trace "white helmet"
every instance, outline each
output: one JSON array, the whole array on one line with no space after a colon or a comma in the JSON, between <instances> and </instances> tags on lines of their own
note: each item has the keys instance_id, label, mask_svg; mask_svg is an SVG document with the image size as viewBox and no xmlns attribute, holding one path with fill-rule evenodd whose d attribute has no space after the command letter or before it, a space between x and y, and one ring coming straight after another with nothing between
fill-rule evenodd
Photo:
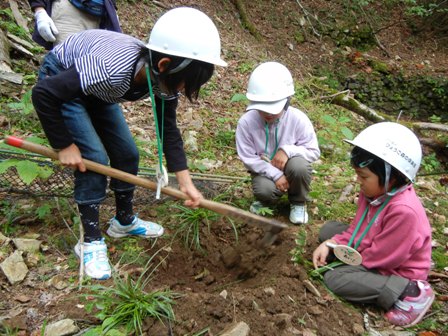
<instances>
[{"instance_id":1,"label":"white helmet","mask_svg":"<svg viewBox=\"0 0 448 336\"><path fill-rule=\"evenodd\" d=\"M186 7L180 7L168 11L157 20L151 32L147 46L151 50L167 54L206 62L222 66L227 66L227 63L220 58L221 46L220 39L218 31L211 19L205 14L197 9Z\"/></svg>"},{"instance_id":2,"label":"white helmet","mask_svg":"<svg viewBox=\"0 0 448 336\"><path fill-rule=\"evenodd\" d=\"M352 141L347 139L344 141L361 148L377 156L394 167L413 182L420 166L422 155L422 151L420 143L416 135L408 128L400 124L392 122L381 122L372 125L366 128L357 135Z\"/></svg>"},{"instance_id":3,"label":"white helmet","mask_svg":"<svg viewBox=\"0 0 448 336\"><path fill-rule=\"evenodd\" d=\"M250 103L246 110L254 109L261 110L268 113L277 114L281 112L287 101L287 99L295 93L294 88L294 84L292 76L289 70L283 65L277 62L266 62L259 65L252 73L249 79L246 96L250 101Z\"/></svg>"}]
</instances>

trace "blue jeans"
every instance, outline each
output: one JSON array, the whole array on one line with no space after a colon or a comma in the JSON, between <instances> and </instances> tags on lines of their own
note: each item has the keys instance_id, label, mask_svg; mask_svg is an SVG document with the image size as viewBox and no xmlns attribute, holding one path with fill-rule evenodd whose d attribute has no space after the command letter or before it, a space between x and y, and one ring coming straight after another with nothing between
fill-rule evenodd
<instances>
[{"instance_id":1,"label":"blue jeans","mask_svg":"<svg viewBox=\"0 0 448 336\"><path fill-rule=\"evenodd\" d=\"M62 105L61 111L66 125L75 143L79 148L83 158L105 165L110 161L111 167L136 175L138 171L139 153L119 105L115 103L108 103L93 97L84 95ZM101 202L106 198L107 177L103 175L89 171L82 173L75 170L75 201L79 204L92 204ZM62 66L54 54L50 52L45 57L39 72L39 80L56 74L64 70ZM111 178L110 189L120 192L130 191L134 189L134 185Z\"/></svg>"}]
</instances>

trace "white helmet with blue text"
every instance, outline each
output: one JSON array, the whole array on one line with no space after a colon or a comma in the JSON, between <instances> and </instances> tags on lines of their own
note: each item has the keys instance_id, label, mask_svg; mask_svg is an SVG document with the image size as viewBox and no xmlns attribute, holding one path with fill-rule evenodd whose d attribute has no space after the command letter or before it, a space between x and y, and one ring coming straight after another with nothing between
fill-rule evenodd
<instances>
[{"instance_id":1,"label":"white helmet with blue text","mask_svg":"<svg viewBox=\"0 0 448 336\"><path fill-rule=\"evenodd\" d=\"M395 168L407 177L410 181L414 182L418 170L422 159L422 150L421 145L416 135L408 128L400 124L393 122L382 122L371 125L362 131L352 140L344 140L353 145L361 148L375 155Z\"/></svg>"}]
</instances>

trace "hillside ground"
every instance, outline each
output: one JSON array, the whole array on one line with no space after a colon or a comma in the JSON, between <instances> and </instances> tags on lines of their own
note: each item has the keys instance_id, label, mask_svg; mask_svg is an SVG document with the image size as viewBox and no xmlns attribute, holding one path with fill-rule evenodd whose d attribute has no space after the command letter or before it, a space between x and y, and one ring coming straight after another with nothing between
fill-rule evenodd
<instances>
[{"instance_id":1,"label":"hillside ground","mask_svg":"<svg viewBox=\"0 0 448 336\"><path fill-rule=\"evenodd\" d=\"M166 227L166 235L155 241L130 238L119 240L107 238L110 257L118 274L138 277L145 269L147 260L154 260L150 267L154 269L148 290L169 289L179 294L173 307L177 320L160 322L148 319L143 327L147 335L217 335L232 323L245 322L250 326L250 335L367 335L369 326L385 335L397 335L402 330L389 326L382 317L383 312L371 306L354 306L335 297L316 279L310 277L310 260L312 251L317 245L316 234L325 219L351 220L358 191L344 155L350 149L341 144L343 136L334 132L322 119L322 114L331 114L340 119L345 116L350 121L343 121L355 133L367 125L365 120L340 108L319 103L313 99L321 94L321 88L312 85L310 79L316 69L334 70L342 63L352 72L360 70L351 65L348 55L357 50L352 47L341 47L328 35L318 36L313 30L320 31L342 14L353 15L346 1L265 1L245 2L248 17L262 37L257 39L242 27L240 17L232 1L147 1L118 1L120 18L124 32L145 40L154 22L168 8L182 5L200 8L215 21L222 37L223 58L230 64L225 68L217 68L215 76L202 92L198 102L192 103L182 99L179 108L179 126L185 137L193 135L199 149L187 143L186 147L192 171L203 171L206 161L215 165L206 172L243 178L249 176L234 151L233 134L238 117L244 112L244 102L231 101L235 94L244 93L249 74L258 63L268 60L278 60L290 68L299 87L293 103L308 112L318 132L324 138L331 136L330 150L326 149L315 167L313 200L307 205L312 219L307 226L290 226L282 232L273 246L259 246L264 232L256 227L240 221L233 222L207 213L201 220L199 249L185 247L185 237L178 230L182 220L182 211L177 208L178 203L165 197L157 202L153 192L139 188L137 192L136 207L141 217L158 221ZM77 226L75 206L70 198L34 197L5 191L1 193L3 204L14 209L34 209L49 203L53 215L42 220L32 216L25 216L12 220L12 237L34 236L43 241L45 248L38 263L32 266L24 282L12 287L0 274L0 316L7 316L5 323L21 335L39 335L44 325L65 318L72 318L83 331L100 322L84 308L90 302L82 295L88 293L87 287L78 291L78 264L71 250L76 242ZM387 52L377 46L365 52L370 56L400 67L410 73L446 75L448 64L446 52L431 36L413 36L397 9L376 36ZM249 184L240 180L224 183L200 180L197 185L206 197L247 209L252 199ZM426 332L430 335L442 335L446 331L447 295L446 271L433 274L430 280L438 296L427 323L412 329L408 333ZM123 104L130 127L136 138L149 151L154 150L154 132L149 102ZM434 176L420 178L417 187L433 221L439 224L445 214L434 202L447 198ZM109 197L101 209L102 229L107 230L107 221L113 214L113 198ZM273 216L288 224L288 204L284 201ZM346 206L337 207L343 189L350 185L355 186L345 197ZM156 157L149 154L143 157L143 166L154 166ZM12 249L12 244L1 249L0 262ZM113 279L101 283L113 287ZM292 262L293 255L299 258L299 263ZM14 128L14 134L20 135L21 131ZM363 22L369 16L357 18ZM11 131L4 126L5 134Z\"/></svg>"}]
</instances>

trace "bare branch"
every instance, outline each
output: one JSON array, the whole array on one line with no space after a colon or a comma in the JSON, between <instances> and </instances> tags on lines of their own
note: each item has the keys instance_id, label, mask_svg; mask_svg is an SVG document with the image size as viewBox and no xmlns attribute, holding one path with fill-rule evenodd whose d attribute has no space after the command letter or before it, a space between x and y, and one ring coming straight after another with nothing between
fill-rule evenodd
<instances>
[{"instance_id":1,"label":"bare branch","mask_svg":"<svg viewBox=\"0 0 448 336\"><path fill-rule=\"evenodd\" d=\"M348 94L344 91L332 97L331 102L336 105L343 107L362 116L368 120L375 122L379 122L388 120L389 121L394 121L390 117L381 114L377 111L360 102Z\"/></svg>"},{"instance_id":2,"label":"bare branch","mask_svg":"<svg viewBox=\"0 0 448 336\"><path fill-rule=\"evenodd\" d=\"M416 128L420 130L432 130L437 131L448 132L448 125L431 123L423 122L414 122L413 125Z\"/></svg>"},{"instance_id":3,"label":"bare branch","mask_svg":"<svg viewBox=\"0 0 448 336\"><path fill-rule=\"evenodd\" d=\"M349 94L349 90L344 91L326 96L319 97L320 100L330 99L331 103L345 108L365 118L366 119L375 123L385 121L395 121L394 119L377 111L358 101ZM400 121L400 122L414 131L417 135L422 145L432 149L438 156L448 161L448 145L446 141L441 141L434 137L430 138L424 136L421 131L427 131L448 132L448 125L423 122L418 122Z\"/></svg>"}]
</instances>

